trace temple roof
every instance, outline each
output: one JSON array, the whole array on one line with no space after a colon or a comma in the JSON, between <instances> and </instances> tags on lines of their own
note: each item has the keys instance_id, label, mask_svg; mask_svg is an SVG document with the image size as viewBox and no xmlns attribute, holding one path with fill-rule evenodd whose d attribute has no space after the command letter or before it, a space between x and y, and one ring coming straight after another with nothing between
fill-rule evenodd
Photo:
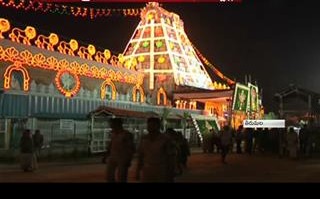
<instances>
[{"instance_id":1,"label":"temple roof","mask_svg":"<svg viewBox=\"0 0 320 199\"><path fill-rule=\"evenodd\" d=\"M149 79L150 84L149 88L153 89L155 80L154 76L159 75L173 75L175 85L180 86L187 86L210 90L228 89L229 85L228 78L223 79L224 75L214 68L213 71L216 75L210 76L207 71L196 50L185 32L183 22L177 14L168 11L160 7L158 3L153 2L148 4L141 12L141 19L125 49L123 55L123 61L125 66L129 68L134 67L144 72L149 74L150 80ZM219 83L222 85L219 87Z\"/></svg>"}]
</instances>

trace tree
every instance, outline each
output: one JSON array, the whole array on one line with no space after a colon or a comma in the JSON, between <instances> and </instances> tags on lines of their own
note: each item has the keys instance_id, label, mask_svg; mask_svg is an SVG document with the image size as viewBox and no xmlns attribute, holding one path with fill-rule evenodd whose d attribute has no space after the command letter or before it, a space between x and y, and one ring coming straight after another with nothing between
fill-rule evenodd
<instances>
[{"instance_id":1,"label":"tree","mask_svg":"<svg viewBox=\"0 0 320 199\"><path fill-rule=\"evenodd\" d=\"M273 112L269 112L269 113L264 115L264 119L276 119L279 117Z\"/></svg>"}]
</instances>

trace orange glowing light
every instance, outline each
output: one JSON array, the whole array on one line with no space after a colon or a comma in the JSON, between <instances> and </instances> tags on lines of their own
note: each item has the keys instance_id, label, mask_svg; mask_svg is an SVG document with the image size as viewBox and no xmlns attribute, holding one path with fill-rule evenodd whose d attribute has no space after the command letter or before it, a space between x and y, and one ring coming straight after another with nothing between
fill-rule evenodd
<instances>
[{"instance_id":1,"label":"orange glowing light","mask_svg":"<svg viewBox=\"0 0 320 199\"><path fill-rule=\"evenodd\" d=\"M59 70L55 78L55 83L59 91L66 97L70 98L76 95L78 92L80 88L80 82L79 77L70 70ZM70 79L73 78L73 80ZM74 82L69 82L72 81Z\"/></svg>"},{"instance_id":2,"label":"orange glowing light","mask_svg":"<svg viewBox=\"0 0 320 199\"><path fill-rule=\"evenodd\" d=\"M39 35L36 40L35 43L37 47L49 50L54 50L54 46L59 43L59 38L56 34L52 33L47 37L43 35Z\"/></svg>"},{"instance_id":3,"label":"orange glowing light","mask_svg":"<svg viewBox=\"0 0 320 199\"><path fill-rule=\"evenodd\" d=\"M132 92L133 98L133 102L137 102L137 92L140 92L140 102L144 103L142 102L144 102L145 95L143 90L141 86L137 84L137 85L134 86Z\"/></svg>"},{"instance_id":4,"label":"orange glowing light","mask_svg":"<svg viewBox=\"0 0 320 199\"><path fill-rule=\"evenodd\" d=\"M31 26L27 26L24 30L22 30L18 28L13 28L10 34L9 35L9 39L10 37L12 41L22 43L27 45L31 45L31 44L30 40L36 37L36 32L35 28Z\"/></svg>"},{"instance_id":5,"label":"orange glowing light","mask_svg":"<svg viewBox=\"0 0 320 199\"><path fill-rule=\"evenodd\" d=\"M157 95L157 105L166 105L167 103L167 95L163 87L162 87L158 90ZM163 103L160 102L162 101Z\"/></svg>"},{"instance_id":6,"label":"orange glowing light","mask_svg":"<svg viewBox=\"0 0 320 199\"><path fill-rule=\"evenodd\" d=\"M10 89L11 87L12 73L14 71L18 71L22 73L23 75L23 89L24 91L28 91L29 89L29 85L30 77L26 68L22 67L21 64L17 63L13 64L15 65L11 65L5 70L4 77L4 88L6 89Z\"/></svg>"},{"instance_id":7,"label":"orange glowing light","mask_svg":"<svg viewBox=\"0 0 320 199\"><path fill-rule=\"evenodd\" d=\"M1 18L0 19L0 39L2 39L5 37L1 34L8 31L9 29L10 31L10 23L7 19Z\"/></svg>"},{"instance_id":8,"label":"orange glowing light","mask_svg":"<svg viewBox=\"0 0 320 199\"><path fill-rule=\"evenodd\" d=\"M69 63L66 59L60 60L52 56L48 57L40 53L33 55L30 51L26 50L21 50L22 52L13 47L3 48L0 44L0 60L9 61L16 64L18 61L21 66L39 68L49 70L58 71L68 69L72 74L86 76L86 77L102 79L109 78L113 81L118 81L127 83L132 84L143 84L143 74L129 74L125 72L118 71L116 72L112 69L98 68L95 66L90 66L87 64L80 64L75 61Z\"/></svg>"},{"instance_id":9,"label":"orange glowing light","mask_svg":"<svg viewBox=\"0 0 320 199\"><path fill-rule=\"evenodd\" d=\"M106 97L106 87L107 85L111 86L112 92L112 100L115 100L116 98L116 87L114 83L109 79L107 79L102 83L101 88L101 96L100 94L101 99L105 99Z\"/></svg>"}]
</instances>

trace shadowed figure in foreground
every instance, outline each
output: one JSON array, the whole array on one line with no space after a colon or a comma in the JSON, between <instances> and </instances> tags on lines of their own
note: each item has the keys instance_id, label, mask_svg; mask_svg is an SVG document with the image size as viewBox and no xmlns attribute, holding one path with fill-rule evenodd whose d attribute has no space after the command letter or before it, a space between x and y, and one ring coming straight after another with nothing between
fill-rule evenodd
<instances>
[{"instance_id":1,"label":"shadowed figure in foreground","mask_svg":"<svg viewBox=\"0 0 320 199\"><path fill-rule=\"evenodd\" d=\"M231 130L229 126L224 126L221 135L221 159L222 163L226 164L226 157L229 151L230 147L231 145L232 147L232 134Z\"/></svg>"},{"instance_id":2,"label":"shadowed figure in foreground","mask_svg":"<svg viewBox=\"0 0 320 199\"><path fill-rule=\"evenodd\" d=\"M174 182L176 153L175 147L172 141L167 135L160 133L161 122L159 118L152 118L148 118L147 125L148 134L143 137L138 147L138 162L136 174L136 179L140 181L140 173L141 175L141 182Z\"/></svg>"},{"instance_id":3,"label":"shadowed figure in foreground","mask_svg":"<svg viewBox=\"0 0 320 199\"><path fill-rule=\"evenodd\" d=\"M121 118L114 118L110 120L110 124L112 129L111 134L111 142L108 146L107 153L106 157L108 158L107 163L107 173L106 177L108 182L116 182L116 170L117 172L117 180L120 182L127 182L128 169L131 165L131 163L135 149L132 133L128 132L127 130L123 129L122 122Z\"/></svg>"}]
</instances>

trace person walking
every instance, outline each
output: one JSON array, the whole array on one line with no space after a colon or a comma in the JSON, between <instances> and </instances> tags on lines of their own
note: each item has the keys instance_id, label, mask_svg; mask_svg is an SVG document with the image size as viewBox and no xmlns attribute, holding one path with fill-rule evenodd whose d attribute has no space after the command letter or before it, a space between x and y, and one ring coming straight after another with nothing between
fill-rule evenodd
<instances>
[{"instance_id":1,"label":"person walking","mask_svg":"<svg viewBox=\"0 0 320 199\"><path fill-rule=\"evenodd\" d=\"M107 182L123 182L121 183L127 182L128 172L129 167L131 166L131 162L135 151L134 141L132 133L124 129L123 128L123 123L121 118L114 118L110 120L111 130L112 128L111 135L111 141L108 146L107 153L107 169L106 174ZM116 177L116 171L117 173L117 180Z\"/></svg>"},{"instance_id":2,"label":"person walking","mask_svg":"<svg viewBox=\"0 0 320 199\"><path fill-rule=\"evenodd\" d=\"M35 155L37 159L38 160L39 160L41 148L42 148L44 139L42 134L41 134L39 129L38 129L34 132L36 133L32 136L34 148Z\"/></svg>"},{"instance_id":3,"label":"person walking","mask_svg":"<svg viewBox=\"0 0 320 199\"><path fill-rule=\"evenodd\" d=\"M159 118L152 117L147 119L147 126L148 134L143 137L138 147L138 163L136 173L136 180L144 182L173 182L175 174L176 152L175 146L171 138L169 138L166 134L160 133L161 121Z\"/></svg>"},{"instance_id":4,"label":"person walking","mask_svg":"<svg viewBox=\"0 0 320 199\"><path fill-rule=\"evenodd\" d=\"M34 156L34 148L33 141L31 136L31 132L29 129L25 129L27 130L24 130L23 134L20 140L20 160L21 168L24 172L33 171L36 169L37 169L37 161L35 157Z\"/></svg>"},{"instance_id":5,"label":"person walking","mask_svg":"<svg viewBox=\"0 0 320 199\"><path fill-rule=\"evenodd\" d=\"M289 153L289 157L293 159L296 159L297 157L298 142L298 138L297 134L292 127L291 129L290 127L287 137L287 141Z\"/></svg>"},{"instance_id":6,"label":"person walking","mask_svg":"<svg viewBox=\"0 0 320 199\"><path fill-rule=\"evenodd\" d=\"M235 139L236 141L236 148L237 154L241 154L242 152L241 145L243 137L243 125L240 125L237 130L236 133Z\"/></svg>"},{"instance_id":7,"label":"person walking","mask_svg":"<svg viewBox=\"0 0 320 199\"><path fill-rule=\"evenodd\" d=\"M232 143L232 133L230 128L227 124L226 126L224 126L222 131L221 138L221 160L223 164L226 164L226 157L229 151L229 149Z\"/></svg>"}]
</instances>

